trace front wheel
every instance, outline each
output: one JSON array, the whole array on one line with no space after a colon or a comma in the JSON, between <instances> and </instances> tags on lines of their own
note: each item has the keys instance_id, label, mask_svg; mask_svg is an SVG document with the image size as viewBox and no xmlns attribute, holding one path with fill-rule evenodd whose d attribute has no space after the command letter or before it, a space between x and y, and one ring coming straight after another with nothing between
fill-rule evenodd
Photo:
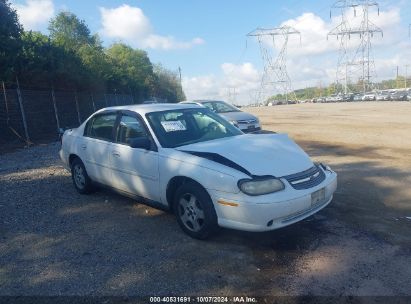
<instances>
[{"instance_id":1,"label":"front wheel","mask_svg":"<svg viewBox=\"0 0 411 304\"><path fill-rule=\"evenodd\" d=\"M183 184L176 192L173 207L178 222L183 231L192 237L198 239L205 239L207 238L217 231L218 227L217 220L217 216L211 199L206 190L197 184L190 182Z\"/></svg>"},{"instance_id":2,"label":"front wheel","mask_svg":"<svg viewBox=\"0 0 411 304\"><path fill-rule=\"evenodd\" d=\"M82 162L79 158L75 158L77 159L74 159L71 166L71 170L73 183L77 191L82 194L87 194L92 192L93 188L92 182L87 173L83 163Z\"/></svg>"}]
</instances>

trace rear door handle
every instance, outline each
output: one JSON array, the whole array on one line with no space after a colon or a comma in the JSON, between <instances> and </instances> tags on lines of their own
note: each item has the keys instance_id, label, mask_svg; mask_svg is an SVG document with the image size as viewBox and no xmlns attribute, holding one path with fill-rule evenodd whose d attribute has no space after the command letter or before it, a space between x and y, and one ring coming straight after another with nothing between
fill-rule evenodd
<instances>
[{"instance_id":1,"label":"rear door handle","mask_svg":"<svg viewBox=\"0 0 411 304\"><path fill-rule=\"evenodd\" d=\"M120 157L120 153L115 151L111 154L115 157Z\"/></svg>"}]
</instances>

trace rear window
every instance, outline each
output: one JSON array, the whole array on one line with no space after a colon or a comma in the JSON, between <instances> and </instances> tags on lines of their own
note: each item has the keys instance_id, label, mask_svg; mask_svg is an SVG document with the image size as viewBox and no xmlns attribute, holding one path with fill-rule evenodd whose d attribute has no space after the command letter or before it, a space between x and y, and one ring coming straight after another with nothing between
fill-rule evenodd
<instances>
[{"instance_id":1,"label":"rear window","mask_svg":"<svg viewBox=\"0 0 411 304\"><path fill-rule=\"evenodd\" d=\"M98 115L94 117L87 123L85 131L84 136L95 138L108 141L113 141L113 131L117 116L116 114L106 114Z\"/></svg>"}]
</instances>

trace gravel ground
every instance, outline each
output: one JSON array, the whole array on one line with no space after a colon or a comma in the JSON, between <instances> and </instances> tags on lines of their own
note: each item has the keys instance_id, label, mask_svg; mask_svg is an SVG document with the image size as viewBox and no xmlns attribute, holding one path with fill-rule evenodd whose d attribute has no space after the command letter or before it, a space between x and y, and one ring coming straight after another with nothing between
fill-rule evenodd
<instances>
[{"instance_id":1,"label":"gravel ground","mask_svg":"<svg viewBox=\"0 0 411 304\"><path fill-rule=\"evenodd\" d=\"M342 120L332 124L333 117L349 112L355 105L347 104L343 109L341 105L314 105L274 107L268 110L253 109L263 120L268 129L279 131L287 130L315 159L329 162L340 173L340 185L332 204L311 218L286 228L267 233L249 233L225 230L209 241L196 241L182 233L172 215L143 205L105 190L86 196L78 195L72 185L69 173L63 169L58 158L59 144L55 143L0 155L0 295L117 295L121 296L180 295L307 295L346 296L350 295L411 296L411 223L405 216L411 216L409 183L410 173L409 151L411 146L408 135L394 144L384 145L383 140L396 137L396 124L384 129L384 119L380 117L381 127L364 129L362 138L359 131L351 131L353 122ZM383 111L371 102L350 116L362 124L370 124L373 119L368 117L370 109ZM411 111L404 108L397 113L399 120L410 115ZM292 121L307 124L306 128L293 126ZM330 120L329 125L319 123L319 117ZM391 118L389 111L384 110L384 117ZM374 133L378 133L379 141L374 142Z\"/></svg>"}]
</instances>

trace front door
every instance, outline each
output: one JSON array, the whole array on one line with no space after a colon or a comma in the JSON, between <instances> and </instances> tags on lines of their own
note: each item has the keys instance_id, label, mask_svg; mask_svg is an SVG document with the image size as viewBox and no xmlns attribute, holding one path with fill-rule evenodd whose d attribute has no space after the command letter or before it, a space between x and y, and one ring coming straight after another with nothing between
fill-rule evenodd
<instances>
[{"instance_id":1,"label":"front door","mask_svg":"<svg viewBox=\"0 0 411 304\"><path fill-rule=\"evenodd\" d=\"M140 117L132 114L122 114L116 133L116 140L112 146L111 154L112 180L114 185L117 189L131 193L155 201L160 201L159 188L159 173L158 169L159 163L156 149L131 148L130 144L130 140L141 137L150 138L148 131Z\"/></svg>"}]
</instances>

